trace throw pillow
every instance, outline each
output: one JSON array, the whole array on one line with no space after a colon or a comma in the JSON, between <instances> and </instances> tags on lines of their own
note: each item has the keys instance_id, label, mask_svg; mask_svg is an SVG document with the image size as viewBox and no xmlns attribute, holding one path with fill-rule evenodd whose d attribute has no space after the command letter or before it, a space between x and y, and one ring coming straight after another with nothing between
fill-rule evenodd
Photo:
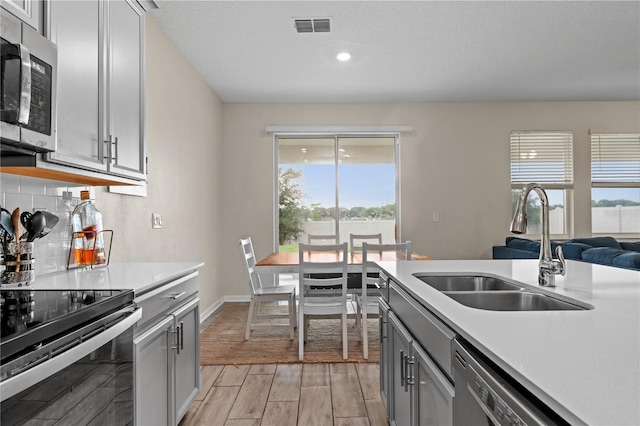
<instances>
[{"instance_id":1,"label":"throw pillow","mask_svg":"<svg viewBox=\"0 0 640 426\"><path fill-rule=\"evenodd\" d=\"M506 237L506 246L510 248L530 251L535 252L540 252L540 242L516 237Z\"/></svg>"},{"instance_id":2,"label":"throw pillow","mask_svg":"<svg viewBox=\"0 0 640 426\"><path fill-rule=\"evenodd\" d=\"M618 249L622 249L622 247L616 239L612 237L594 237L590 238L580 238L572 239L567 242L581 243L589 245L593 247L608 247Z\"/></svg>"},{"instance_id":3,"label":"throw pillow","mask_svg":"<svg viewBox=\"0 0 640 426\"><path fill-rule=\"evenodd\" d=\"M636 252L640 252L640 242L620 242L622 249Z\"/></svg>"}]
</instances>

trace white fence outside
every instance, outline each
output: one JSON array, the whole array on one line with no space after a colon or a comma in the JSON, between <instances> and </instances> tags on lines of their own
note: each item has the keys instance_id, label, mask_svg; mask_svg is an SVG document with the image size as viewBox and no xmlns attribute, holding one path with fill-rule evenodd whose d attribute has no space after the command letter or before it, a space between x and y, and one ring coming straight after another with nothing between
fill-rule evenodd
<instances>
[{"instance_id":1,"label":"white fence outside","mask_svg":"<svg viewBox=\"0 0 640 426\"><path fill-rule=\"evenodd\" d=\"M640 233L640 206L618 206L614 207L592 207L592 234L609 234L624 233L629 234ZM349 242L349 234L373 234L382 233L383 243L395 243L395 220L350 220L340 222L340 236L341 242ZM335 231L335 220L311 221L303 223L304 231L298 241L306 243L308 234L317 235L332 235ZM564 234L564 208L555 208L549 212L550 234ZM540 234L540 225L529 226L527 234Z\"/></svg>"},{"instance_id":2,"label":"white fence outside","mask_svg":"<svg viewBox=\"0 0 640 426\"><path fill-rule=\"evenodd\" d=\"M640 206L619 206L613 207L602 207L592 208L592 233L640 233Z\"/></svg>"},{"instance_id":3,"label":"white fence outside","mask_svg":"<svg viewBox=\"0 0 640 426\"><path fill-rule=\"evenodd\" d=\"M381 232L383 243L395 243L395 220L350 220L348 221L340 221L339 225L340 229L340 242L349 242L349 234L377 234ZM307 243L307 235L333 235L335 232L335 221L331 220L325 221L312 221L304 222L303 226L304 230L298 241L300 242Z\"/></svg>"},{"instance_id":4,"label":"white fence outside","mask_svg":"<svg viewBox=\"0 0 640 426\"><path fill-rule=\"evenodd\" d=\"M618 233L631 234L636 234L640 233L640 206L618 206L614 207L592 207L592 234L614 234ZM550 234L565 234L563 227L564 219L564 208L555 208L549 212L549 218ZM534 225L529 227L527 234L540 234L540 225Z\"/></svg>"}]
</instances>

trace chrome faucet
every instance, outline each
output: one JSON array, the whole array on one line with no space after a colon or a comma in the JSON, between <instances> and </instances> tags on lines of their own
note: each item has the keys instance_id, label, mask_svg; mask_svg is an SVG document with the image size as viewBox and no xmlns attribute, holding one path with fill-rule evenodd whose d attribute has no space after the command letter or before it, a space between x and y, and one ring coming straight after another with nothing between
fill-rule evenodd
<instances>
[{"instance_id":1,"label":"chrome faucet","mask_svg":"<svg viewBox=\"0 0 640 426\"><path fill-rule=\"evenodd\" d=\"M565 275L566 264L562 249L559 245L556 249L557 260L552 259L549 225L549 207L548 198L543 188L538 183L529 183L524 187L518 200L515 212L510 229L513 234L522 234L526 232L527 226L526 201L531 191L534 190L540 198L542 214L542 224L539 263L538 283L542 286L555 287L555 275Z\"/></svg>"}]
</instances>

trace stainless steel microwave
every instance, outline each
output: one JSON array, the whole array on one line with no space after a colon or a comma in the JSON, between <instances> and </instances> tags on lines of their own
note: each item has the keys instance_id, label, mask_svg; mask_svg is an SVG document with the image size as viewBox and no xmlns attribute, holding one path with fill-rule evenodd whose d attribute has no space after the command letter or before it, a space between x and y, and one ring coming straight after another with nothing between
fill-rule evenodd
<instances>
[{"instance_id":1,"label":"stainless steel microwave","mask_svg":"<svg viewBox=\"0 0 640 426\"><path fill-rule=\"evenodd\" d=\"M56 96L57 46L27 25L8 13L2 13L0 17L1 21L0 34L1 42L0 85L0 138L3 145L8 144L30 151L43 152L56 151Z\"/></svg>"}]
</instances>

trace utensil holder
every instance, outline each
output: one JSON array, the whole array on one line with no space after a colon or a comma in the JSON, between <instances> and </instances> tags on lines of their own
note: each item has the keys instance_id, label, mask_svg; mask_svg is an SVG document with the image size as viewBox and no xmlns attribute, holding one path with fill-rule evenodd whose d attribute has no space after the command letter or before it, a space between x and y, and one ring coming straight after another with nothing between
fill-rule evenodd
<instances>
[{"instance_id":1,"label":"utensil holder","mask_svg":"<svg viewBox=\"0 0 640 426\"><path fill-rule=\"evenodd\" d=\"M74 232L71 237L69 254L68 258L67 269L72 269L90 267L91 269L108 266L110 260L110 256L113 237L113 230L102 230L95 236L93 247L90 247L86 238L83 232ZM101 249L94 243L101 238L105 246L102 249L104 253L104 262L99 262L103 257L97 255Z\"/></svg>"},{"instance_id":2,"label":"utensil holder","mask_svg":"<svg viewBox=\"0 0 640 426\"><path fill-rule=\"evenodd\" d=\"M33 258L34 242L16 241L9 243L4 247L0 264L5 267L0 276L0 285L18 285L16 286L29 285L35 278L35 259Z\"/></svg>"}]
</instances>

